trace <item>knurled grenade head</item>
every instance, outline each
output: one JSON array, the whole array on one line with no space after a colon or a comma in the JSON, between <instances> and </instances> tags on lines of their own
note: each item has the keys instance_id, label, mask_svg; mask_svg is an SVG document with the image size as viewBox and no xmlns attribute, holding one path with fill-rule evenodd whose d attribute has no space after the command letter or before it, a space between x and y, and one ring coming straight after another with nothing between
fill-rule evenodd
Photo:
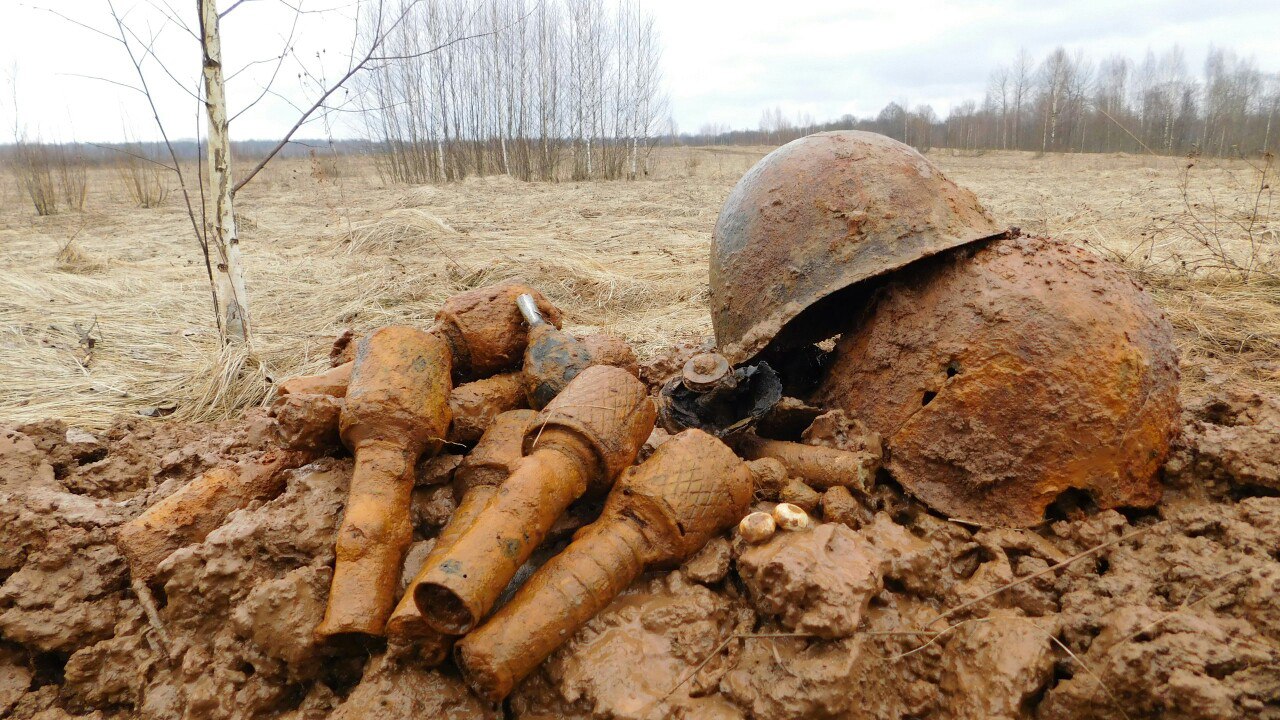
<instances>
[{"instance_id":1,"label":"knurled grenade head","mask_svg":"<svg viewBox=\"0 0 1280 720\"><path fill-rule=\"evenodd\" d=\"M366 440L388 440L429 448L438 447L443 441L451 420L448 398L451 390L451 353L446 343L434 335L407 326L390 326L375 331L359 341L340 423L342 441L351 448Z\"/></svg>"},{"instance_id":2,"label":"knurled grenade head","mask_svg":"<svg viewBox=\"0 0 1280 720\"><path fill-rule=\"evenodd\" d=\"M735 366L752 358L776 341L783 346L809 339L805 311L845 288L944 250L998 234L1003 231L981 207L973 193L952 183L929 160L907 145L875 133L844 131L819 133L795 140L766 155L741 178L726 200L715 224L709 268L710 302L715 337L721 353ZM837 309L846 317L855 314L846 302Z\"/></svg>"},{"instance_id":3,"label":"knurled grenade head","mask_svg":"<svg viewBox=\"0 0 1280 720\"><path fill-rule=\"evenodd\" d=\"M592 449L598 464L598 471L592 481L607 488L616 476L633 463L641 447L652 431L656 418L656 410L644 384L625 370L610 366L596 365L582 371L535 417L525 433L524 450L527 455L533 451L539 438L547 429L554 428L568 430L583 438Z\"/></svg>"},{"instance_id":4,"label":"knurled grenade head","mask_svg":"<svg viewBox=\"0 0 1280 720\"><path fill-rule=\"evenodd\" d=\"M669 439L643 464L629 469L618 481L606 504L605 514L622 514L637 518L644 523L646 536L655 549L655 556L647 561L677 563L702 547L714 536L738 521L746 514L753 496L752 475L746 463L721 441L698 429L687 429Z\"/></svg>"},{"instance_id":5,"label":"knurled grenade head","mask_svg":"<svg viewBox=\"0 0 1280 720\"><path fill-rule=\"evenodd\" d=\"M528 340L528 327L516 304L516 298L522 294L532 295L545 321L559 328L562 320L562 313L539 291L519 282L509 282L460 293L449 298L436 316L437 327L444 332L453 350L455 369L460 378L483 378L520 365Z\"/></svg>"}]
</instances>

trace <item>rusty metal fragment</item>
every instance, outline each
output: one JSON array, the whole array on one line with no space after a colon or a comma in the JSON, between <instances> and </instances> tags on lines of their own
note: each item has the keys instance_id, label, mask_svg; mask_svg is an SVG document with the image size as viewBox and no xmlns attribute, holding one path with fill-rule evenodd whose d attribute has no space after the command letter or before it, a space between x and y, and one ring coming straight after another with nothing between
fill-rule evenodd
<instances>
[{"instance_id":1,"label":"rusty metal fragment","mask_svg":"<svg viewBox=\"0 0 1280 720\"><path fill-rule=\"evenodd\" d=\"M274 432L279 444L285 448L301 450L326 450L339 447L341 443L338 430L344 401L340 398L325 394L289 394L278 398L269 412L274 419Z\"/></svg>"},{"instance_id":2,"label":"rusty metal fragment","mask_svg":"<svg viewBox=\"0 0 1280 720\"><path fill-rule=\"evenodd\" d=\"M814 134L791 142L765 156L743 176L727 198L715 226L710 263L710 305L716 339L721 352L735 365L751 359L772 343L797 346L836 334L827 315L814 324L802 312L853 284L891 272L923 257L1003 232L970 193L951 182L928 160L905 144L871 132L841 131ZM853 306L842 302L839 310L848 317ZM816 338L807 337L816 326L823 334Z\"/></svg>"},{"instance_id":3,"label":"rusty metal fragment","mask_svg":"<svg viewBox=\"0 0 1280 720\"><path fill-rule=\"evenodd\" d=\"M639 377L639 363L634 351L624 338L615 335L603 333L597 333L585 336L581 340L586 349L593 365L608 365L620 368L635 376Z\"/></svg>"},{"instance_id":4,"label":"rusty metal fragment","mask_svg":"<svg viewBox=\"0 0 1280 720\"><path fill-rule=\"evenodd\" d=\"M713 537L739 520L748 508L752 493L751 471L722 442L699 430L686 430L661 446L649 460L626 473L609 496L600 519L580 532L572 544L537 571L520 591L490 620L458 643L457 659L472 690L491 701L498 701L633 581L646 567L673 567L702 548Z\"/></svg>"},{"instance_id":5,"label":"rusty metal fragment","mask_svg":"<svg viewBox=\"0 0 1280 720\"><path fill-rule=\"evenodd\" d=\"M523 375L517 373L506 373L464 384L452 389L448 402L452 419L446 439L451 444L470 445L475 444L497 416L507 411L520 408L526 404ZM338 395L296 394L282 395L272 407L271 413L276 417L278 428L277 434L283 446L291 448L305 447L311 444L328 447L337 440L339 418L346 390L345 384Z\"/></svg>"},{"instance_id":6,"label":"rusty metal fragment","mask_svg":"<svg viewBox=\"0 0 1280 720\"><path fill-rule=\"evenodd\" d=\"M855 452L794 442L767 439L748 434L734 438L734 448L745 458L752 460L772 458L781 462L791 476L799 477L812 487L822 490L835 486L843 486L855 491L865 494L873 484L874 474L880 463L880 456L865 452Z\"/></svg>"},{"instance_id":7,"label":"rusty metal fragment","mask_svg":"<svg viewBox=\"0 0 1280 720\"><path fill-rule=\"evenodd\" d=\"M453 478L458 496L462 496L475 487L497 487L514 471L517 462L524 456L523 447L525 433L537 416L536 412L525 408L501 413L485 432L480 442L463 460Z\"/></svg>"},{"instance_id":8,"label":"rusty metal fragment","mask_svg":"<svg viewBox=\"0 0 1280 720\"><path fill-rule=\"evenodd\" d=\"M416 462L424 451L436 452L443 443L450 419L447 401L450 392L451 356L448 346L436 336L409 327L393 326L376 331L360 341L341 419L341 438L356 456L347 505L335 545L336 561L326 614L315 632L320 638L348 634L381 635L394 603L401 562L413 535L408 512Z\"/></svg>"},{"instance_id":9,"label":"rusty metal fragment","mask_svg":"<svg viewBox=\"0 0 1280 720\"><path fill-rule=\"evenodd\" d=\"M1171 327L1153 301L1121 270L1082 249L1042 238L1010 238L967 249L907 270L889 284L863 323L840 339L837 358L814 401L862 420L885 439L891 459L887 468L905 488L940 513L985 524L1026 526L1040 522L1048 505L1069 489L1088 493L1100 508L1153 505L1161 495L1157 475L1178 425L1179 374Z\"/></svg>"},{"instance_id":10,"label":"rusty metal fragment","mask_svg":"<svg viewBox=\"0 0 1280 720\"><path fill-rule=\"evenodd\" d=\"M306 464L320 456L314 451L273 450L256 460L244 462L237 466L211 469L162 500L154 504L138 517L121 526L117 532L116 543L129 563L133 578L146 582L153 577L160 562L181 547L201 541L224 522L227 516L257 500L270 499L284 490L286 471Z\"/></svg>"},{"instance_id":11,"label":"rusty metal fragment","mask_svg":"<svg viewBox=\"0 0 1280 720\"><path fill-rule=\"evenodd\" d=\"M317 375L303 376L296 376L281 383L277 389L277 394L282 397L290 395L310 395L317 394L338 397L345 396L350 379L353 362L346 362Z\"/></svg>"},{"instance_id":12,"label":"rusty metal fragment","mask_svg":"<svg viewBox=\"0 0 1280 720\"><path fill-rule=\"evenodd\" d=\"M448 438L450 442L471 445L478 442L497 417L505 412L526 407L524 377L519 372L501 374L455 387L449 398L452 420Z\"/></svg>"},{"instance_id":13,"label":"rusty metal fragment","mask_svg":"<svg viewBox=\"0 0 1280 720\"><path fill-rule=\"evenodd\" d=\"M524 457L487 505L471 529L458 539L442 561L426 567L414 597L428 624L441 633L459 635L468 632L492 608L499 595L570 503L591 489L604 491L635 458L654 425L655 411L642 382L623 370L609 366L592 366L582 372L537 416L524 433Z\"/></svg>"},{"instance_id":14,"label":"rusty metal fragment","mask_svg":"<svg viewBox=\"0 0 1280 720\"><path fill-rule=\"evenodd\" d=\"M622 338L606 335L595 335L579 340L545 320L534 298L530 294L517 297L517 305L528 326L528 344L524 352L523 369L529 406L535 409L542 409L580 373L591 365L608 365L621 368L638 377L638 364L633 351Z\"/></svg>"},{"instance_id":15,"label":"rusty metal fragment","mask_svg":"<svg viewBox=\"0 0 1280 720\"><path fill-rule=\"evenodd\" d=\"M662 427L672 434L688 428L700 429L722 438L744 432L774 407L782 397L782 384L770 365L764 362L732 369L724 356L717 353L703 353L690 358L685 364L681 373L665 383L658 396L659 417Z\"/></svg>"}]
</instances>

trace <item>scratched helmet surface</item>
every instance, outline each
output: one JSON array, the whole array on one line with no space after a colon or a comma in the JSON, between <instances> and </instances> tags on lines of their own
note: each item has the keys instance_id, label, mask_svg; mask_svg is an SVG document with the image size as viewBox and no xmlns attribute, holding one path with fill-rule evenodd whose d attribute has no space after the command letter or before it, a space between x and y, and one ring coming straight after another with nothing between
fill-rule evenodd
<instances>
[{"instance_id":1,"label":"scratched helmet surface","mask_svg":"<svg viewBox=\"0 0 1280 720\"><path fill-rule=\"evenodd\" d=\"M918 259L1003 232L971 193L947 179L931 162L909 146L881 135L856 130L812 134L776 149L757 162L734 187L721 210L714 231L710 263L710 302L715 336L721 353L735 364L752 359L783 333L806 309L855 283L896 270Z\"/></svg>"},{"instance_id":2,"label":"scratched helmet surface","mask_svg":"<svg viewBox=\"0 0 1280 720\"><path fill-rule=\"evenodd\" d=\"M1041 522L1048 507L1064 493L1085 493L1101 508L1152 506L1162 496L1158 474L1179 426L1179 369L1171 325L1150 297L1120 268L1080 248L1047 239L1019 237L974 246L917 264L896 274L879 292L871 312L839 340L836 357L812 401L825 407L842 409L882 435L890 456L886 468L904 488L938 512L985 525L1028 526Z\"/></svg>"}]
</instances>

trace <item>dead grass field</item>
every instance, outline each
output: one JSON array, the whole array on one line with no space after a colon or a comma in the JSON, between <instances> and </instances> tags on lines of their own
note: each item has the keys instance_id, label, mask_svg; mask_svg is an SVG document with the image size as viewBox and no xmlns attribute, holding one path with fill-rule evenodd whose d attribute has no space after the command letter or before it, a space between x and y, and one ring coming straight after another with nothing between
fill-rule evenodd
<instances>
[{"instance_id":1,"label":"dead grass field","mask_svg":"<svg viewBox=\"0 0 1280 720\"><path fill-rule=\"evenodd\" d=\"M525 184L502 178L475 179L449 186L383 187L368 163L344 157L336 162L282 161L240 193L241 231L256 331L253 354L219 349L202 262L177 193L158 209L137 209L109 170L92 171L85 211L38 218L7 175L0 192L0 423L56 416L88 428L104 427L115 414L172 407L175 418L221 418L268 396L271 380L324 367L332 338L345 328L368 329L396 321L427 325L444 298L460 290L520 275L539 287L566 311L571 330L600 329L625 335L644 357L672 341L707 336L706 261L711 229L723 199L735 181L767 148L681 148L660 152L651 178L636 182ZM931 156L954 180L973 189L1002 222L1087 245L1127 263L1168 310L1178 329L1187 390L1211 382L1280 390L1280 290L1272 190L1259 191L1257 171L1242 162L1203 162L1184 177L1185 159L1089 155L1036 157L1020 153L964 154L936 152Z\"/></svg>"}]
</instances>

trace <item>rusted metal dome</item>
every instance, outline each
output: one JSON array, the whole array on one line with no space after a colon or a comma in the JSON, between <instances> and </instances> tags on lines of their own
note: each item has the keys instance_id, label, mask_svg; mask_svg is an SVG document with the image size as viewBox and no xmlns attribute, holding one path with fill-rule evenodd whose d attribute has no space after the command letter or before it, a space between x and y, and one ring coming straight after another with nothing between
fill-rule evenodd
<instances>
[{"instance_id":1,"label":"rusted metal dome","mask_svg":"<svg viewBox=\"0 0 1280 720\"><path fill-rule=\"evenodd\" d=\"M860 325L841 336L835 359L813 400L862 420L885 439L890 455L888 469L907 490L940 513L985 524L1028 526L1042 521L1046 508L1065 491L1085 491L1100 508L1153 505L1162 495L1157 476L1179 422L1179 373L1171 326L1149 296L1120 269L1079 248L1042 238L1005 238L931 259L900 272L879 291L877 300Z\"/></svg>"},{"instance_id":2,"label":"rusted metal dome","mask_svg":"<svg viewBox=\"0 0 1280 720\"><path fill-rule=\"evenodd\" d=\"M854 131L818 133L796 140L768 154L746 173L727 198L715 226L710 263L710 300L713 325L720 352L736 365L752 358L768 346L799 315L819 301L862 280L886 273L938 252L1002 232L970 192L952 183L930 162L909 146L878 134Z\"/></svg>"}]
</instances>

